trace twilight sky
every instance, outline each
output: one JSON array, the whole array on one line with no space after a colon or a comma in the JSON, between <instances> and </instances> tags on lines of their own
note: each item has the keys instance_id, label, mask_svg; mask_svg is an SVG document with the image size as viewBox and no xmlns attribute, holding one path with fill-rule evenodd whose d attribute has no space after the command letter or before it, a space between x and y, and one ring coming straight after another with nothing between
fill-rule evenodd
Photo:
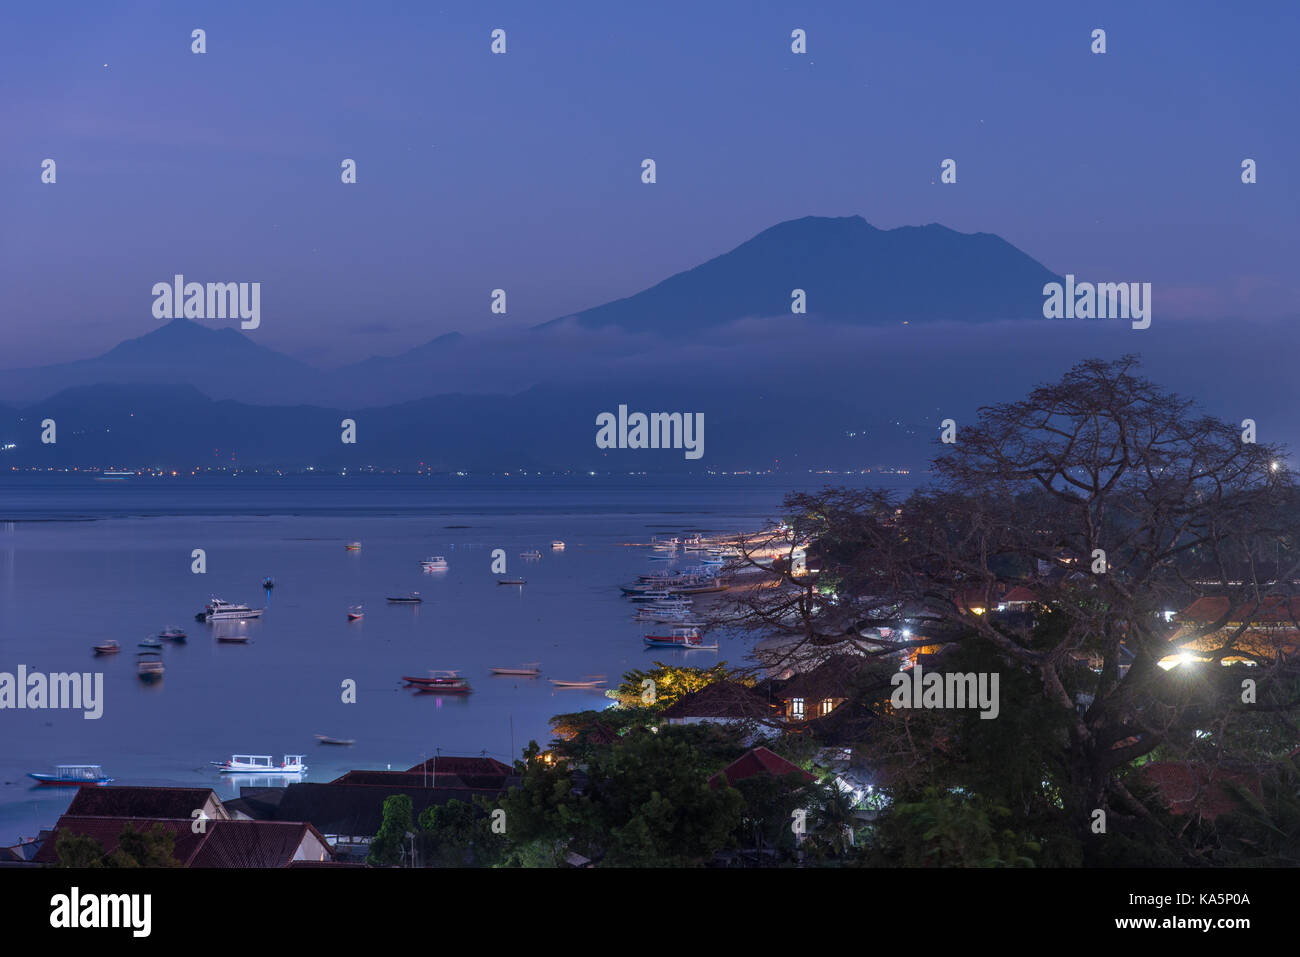
<instances>
[{"instance_id":1,"label":"twilight sky","mask_svg":"<svg viewBox=\"0 0 1300 957\"><path fill-rule=\"evenodd\" d=\"M262 282L261 344L325 366L409 348L443 333L537 323L635 292L724 252L783 219L858 214L880 228L937 222L964 232L995 232L1057 272L1150 283L1161 318L1300 318L1300 126L1293 41L1300 33L1300 6L1290 2L1008 3L602 3L132 3L4 4L0 20L0 369L86 358L155 328L150 287L181 272L190 280ZM489 313L492 288L508 290L508 316ZM957 185L938 184L941 160L958 161ZM790 31L807 30L808 55L790 53ZM358 161L358 184L340 184L342 159ZM1259 183L1240 183L1242 158L1257 160ZM489 33L505 28L509 52L492 56ZM1089 52L1092 28L1107 30L1107 54ZM641 184L640 161L655 158L659 182ZM190 53L192 29L207 30L207 54ZM40 183L42 159L57 161L57 184Z\"/></svg>"}]
</instances>

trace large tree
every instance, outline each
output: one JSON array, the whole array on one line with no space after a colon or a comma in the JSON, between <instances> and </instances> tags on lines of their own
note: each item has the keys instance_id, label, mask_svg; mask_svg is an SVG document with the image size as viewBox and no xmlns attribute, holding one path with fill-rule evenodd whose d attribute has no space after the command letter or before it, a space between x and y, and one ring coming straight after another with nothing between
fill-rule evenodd
<instances>
[{"instance_id":1,"label":"large tree","mask_svg":"<svg viewBox=\"0 0 1300 957\"><path fill-rule=\"evenodd\" d=\"M1015 742L975 743L1019 724L1036 754L1011 754L1022 787L1054 807L1082 845L1095 835L1097 809L1115 826L1143 828L1174 838L1153 794L1134 786L1134 768L1146 757L1206 764L1248 760L1261 770L1282 756L1275 731L1295 702L1296 672L1285 647L1248 627L1254 606L1290 595L1297 572L1296 493L1280 447L1256 441L1242 425L1218 421L1138 375L1135 356L1115 361L1088 360L1021 401L982 408L935 460L935 484L901 502L878 490L830 489L787 499L788 525L746 545L747 557L782 548L790 560L806 545L815 574L799 574L794 561L776 563L764 586L743 590L729 611L731 620L785 638L775 663L795 665L849 649L880 660L880 687L863 695L881 720L877 748L913 749L916 764L943 758L992 786L1000 769L980 766ZM969 715L889 712L885 683L904 657L923 649L942 654L969 646L1005 674L1001 717L987 724ZM1214 619L1191 623L1174 636L1166 615L1203 596L1219 597ZM1021 615L996 613L1009 583L1029 590L1038 612ZM1243 701L1241 667L1218 668L1220 661L1251 660L1259 701ZM1166 670L1171 654L1194 645L1205 662ZM937 747L921 756L914 739L928 721ZM996 800L1022 802L1023 794L1003 794Z\"/></svg>"}]
</instances>

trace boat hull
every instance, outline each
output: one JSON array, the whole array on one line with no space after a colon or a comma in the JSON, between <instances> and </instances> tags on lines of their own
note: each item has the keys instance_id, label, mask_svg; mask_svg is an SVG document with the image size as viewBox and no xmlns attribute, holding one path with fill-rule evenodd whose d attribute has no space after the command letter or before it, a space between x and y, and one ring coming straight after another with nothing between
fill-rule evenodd
<instances>
[{"instance_id":1,"label":"boat hull","mask_svg":"<svg viewBox=\"0 0 1300 957\"><path fill-rule=\"evenodd\" d=\"M103 776L92 779L71 780L58 777L54 775L37 773L29 773L28 776L44 786L67 787L77 787L85 785L103 785L114 781L111 777Z\"/></svg>"}]
</instances>

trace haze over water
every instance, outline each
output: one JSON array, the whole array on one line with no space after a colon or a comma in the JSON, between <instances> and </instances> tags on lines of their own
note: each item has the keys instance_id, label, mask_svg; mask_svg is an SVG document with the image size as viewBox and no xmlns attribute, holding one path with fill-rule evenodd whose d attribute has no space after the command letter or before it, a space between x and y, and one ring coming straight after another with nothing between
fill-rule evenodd
<instances>
[{"instance_id":1,"label":"haze over water","mask_svg":"<svg viewBox=\"0 0 1300 957\"><path fill-rule=\"evenodd\" d=\"M481 754L510 763L531 739L548 742L551 715L610 704L600 691L554 689L546 679L604 674L612 687L624 671L661 661L703 666L742 662L751 638L719 635L719 652L647 651L619 584L670 565L649 560L650 550L626 544L686 531L727 532L755 529L777 516L786 493L830 484L914 486L910 476L500 477L325 476L281 478L240 475L208 478L134 478L122 483L99 483L87 476L7 477L0 481L0 672L103 672L103 716L95 721L69 710L0 710L0 844L53 825L72 791L36 787L25 775L63 763L98 763L119 783L215 787L224 798L239 792L207 764L235 753L307 754L307 781L327 782L350 768L406 768L433 754ZM137 642L172 624L190 633L186 645L163 644L164 678L150 687L135 676ZM475 688L466 698L416 695L400 687L401 675L458 669ZM261 620L208 626L193 619L211 595L269 609ZM541 679L493 678L487 668L541 661ZM526 587L498 586L489 553L498 546L507 553L507 577L525 577ZM426 599L420 606L388 606L384 597L416 590ZM419 560L443 554L451 565L445 573L423 573ZM217 628L247 630L248 644L217 643ZM351 748L319 746L316 733L357 740ZM95 658L91 645L119 640L120 655ZM191 573L191 551L206 549L207 574ZM343 704L341 682L356 680L357 703ZM349 624L346 609L361 601L366 617ZM268 596L259 583L269 574L277 584ZM519 553L535 549L543 558L525 562ZM344 550L350 539L363 542L357 553Z\"/></svg>"}]
</instances>

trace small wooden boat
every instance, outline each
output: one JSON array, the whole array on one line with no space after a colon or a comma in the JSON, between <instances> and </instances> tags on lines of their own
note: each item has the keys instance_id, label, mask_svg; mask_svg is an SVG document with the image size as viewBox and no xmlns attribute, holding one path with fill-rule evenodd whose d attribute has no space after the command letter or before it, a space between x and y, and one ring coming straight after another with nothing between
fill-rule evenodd
<instances>
[{"instance_id":1,"label":"small wooden boat","mask_svg":"<svg viewBox=\"0 0 1300 957\"><path fill-rule=\"evenodd\" d=\"M358 541L352 541L354 542L349 542L345 545L345 549L350 551L361 550L361 543Z\"/></svg>"},{"instance_id":2,"label":"small wooden boat","mask_svg":"<svg viewBox=\"0 0 1300 957\"><path fill-rule=\"evenodd\" d=\"M606 683L604 676L588 676L583 680L576 681L572 680L549 679L554 686L562 688L595 688Z\"/></svg>"},{"instance_id":3,"label":"small wooden boat","mask_svg":"<svg viewBox=\"0 0 1300 957\"><path fill-rule=\"evenodd\" d=\"M358 620L365 616L362 605L355 605L350 607L347 613L347 617L349 621L353 621Z\"/></svg>"},{"instance_id":4,"label":"small wooden boat","mask_svg":"<svg viewBox=\"0 0 1300 957\"><path fill-rule=\"evenodd\" d=\"M442 694L467 694L473 692L468 680L459 675L457 671L442 671L430 670L428 677L403 676L402 680L409 686L420 692L434 692Z\"/></svg>"},{"instance_id":5,"label":"small wooden boat","mask_svg":"<svg viewBox=\"0 0 1300 957\"><path fill-rule=\"evenodd\" d=\"M525 663L520 666L515 668L505 667L493 667L489 669L493 675L504 676L533 677L539 676L541 672L540 663L535 662L533 663Z\"/></svg>"},{"instance_id":6,"label":"small wooden boat","mask_svg":"<svg viewBox=\"0 0 1300 957\"><path fill-rule=\"evenodd\" d=\"M161 639L177 642L184 642L187 638L187 633L179 628L173 627L169 627L158 634Z\"/></svg>"},{"instance_id":7,"label":"small wooden boat","mask_svg":"<svg viewBox=\"0 0 1300 957\"><path fill-rule=\"evenodd\" d=\"M101 785L109 783L114 780L104 774L101 765L56 765L54 774L36 773L29 773L28 776L45 786L68 786Z\"/></svg>"},{"instance_id":8,"label":"small wooden boat","mask_svg":"<svg viewBox=\"0 0 1300 957\"><path fill-rule=\"evenodd\" d=\"M514 585L521 586L527 584L526 580L521 578L513 579L498 579L498 585Z\"/></svg>"},{"instance_id":9,"label":"small wooden boat","mask_svg":"<svg viewBox=\"0 0 1300 957\"><path fill-rule=\"evenodd\" d=\"M162 641L156 638L148 637L139 641L138 646L144 648L157 649L162 647Z\"/></svg>"},{"instance_id":10,"label":"small wooden boat","mask_svg":"<svg viewBox=\"0 0 1300 957\"><path fill-rule=\"evenodd\" d=\"M716 650L719 646L715 643L709 646L703 645L701 635L698 629L693 627L675 627L670 635L645 635L643 639L647 647L671 647L704 650Z\"/></svg>"},{"instance_id":11,"label":"small wooden boat","mask_svg":"<svg viewBox=\"0 0 1300 957\"><path fill-rule=\"evenodd\" d=\"M351 746L355 743L354 739L341 739L319 734L314 735L319 743L323 745Z\"/></svg>"},{"instance_id":12,"label":"small wooden boat","mask_svg":"<svg viewBox=\"0 0 1300 957\"><path fill-rule=\"evenodd\" d=\"M137 669L138 675L141 680L148 682L156 680L162 677L164 673L164 666L160 655L154 652L142 652L138 654Z\"/></svg>"},{"instance_id":13,"label":"small wooden boat","mask_svg":"<svg viewBox=\"0 0 1300 957\"><path fill-rule=\"evenodd\" d=\"M424 602L418 592L412 592L406 596L389 596L386 598L387 602L395 604L418 604Z\"/></svg>"},{"instance_id":14,"label":"small wooden boat","mask_svg":"<svg viewBox=\"0 0 1300 957\"><path fill-rule=\"evenodd\" d=\"M110 640L100 644L94 645L93 647L96 655L108 655L120 653L120 644L115 640Z\"/></svg>"}]
</instances>

